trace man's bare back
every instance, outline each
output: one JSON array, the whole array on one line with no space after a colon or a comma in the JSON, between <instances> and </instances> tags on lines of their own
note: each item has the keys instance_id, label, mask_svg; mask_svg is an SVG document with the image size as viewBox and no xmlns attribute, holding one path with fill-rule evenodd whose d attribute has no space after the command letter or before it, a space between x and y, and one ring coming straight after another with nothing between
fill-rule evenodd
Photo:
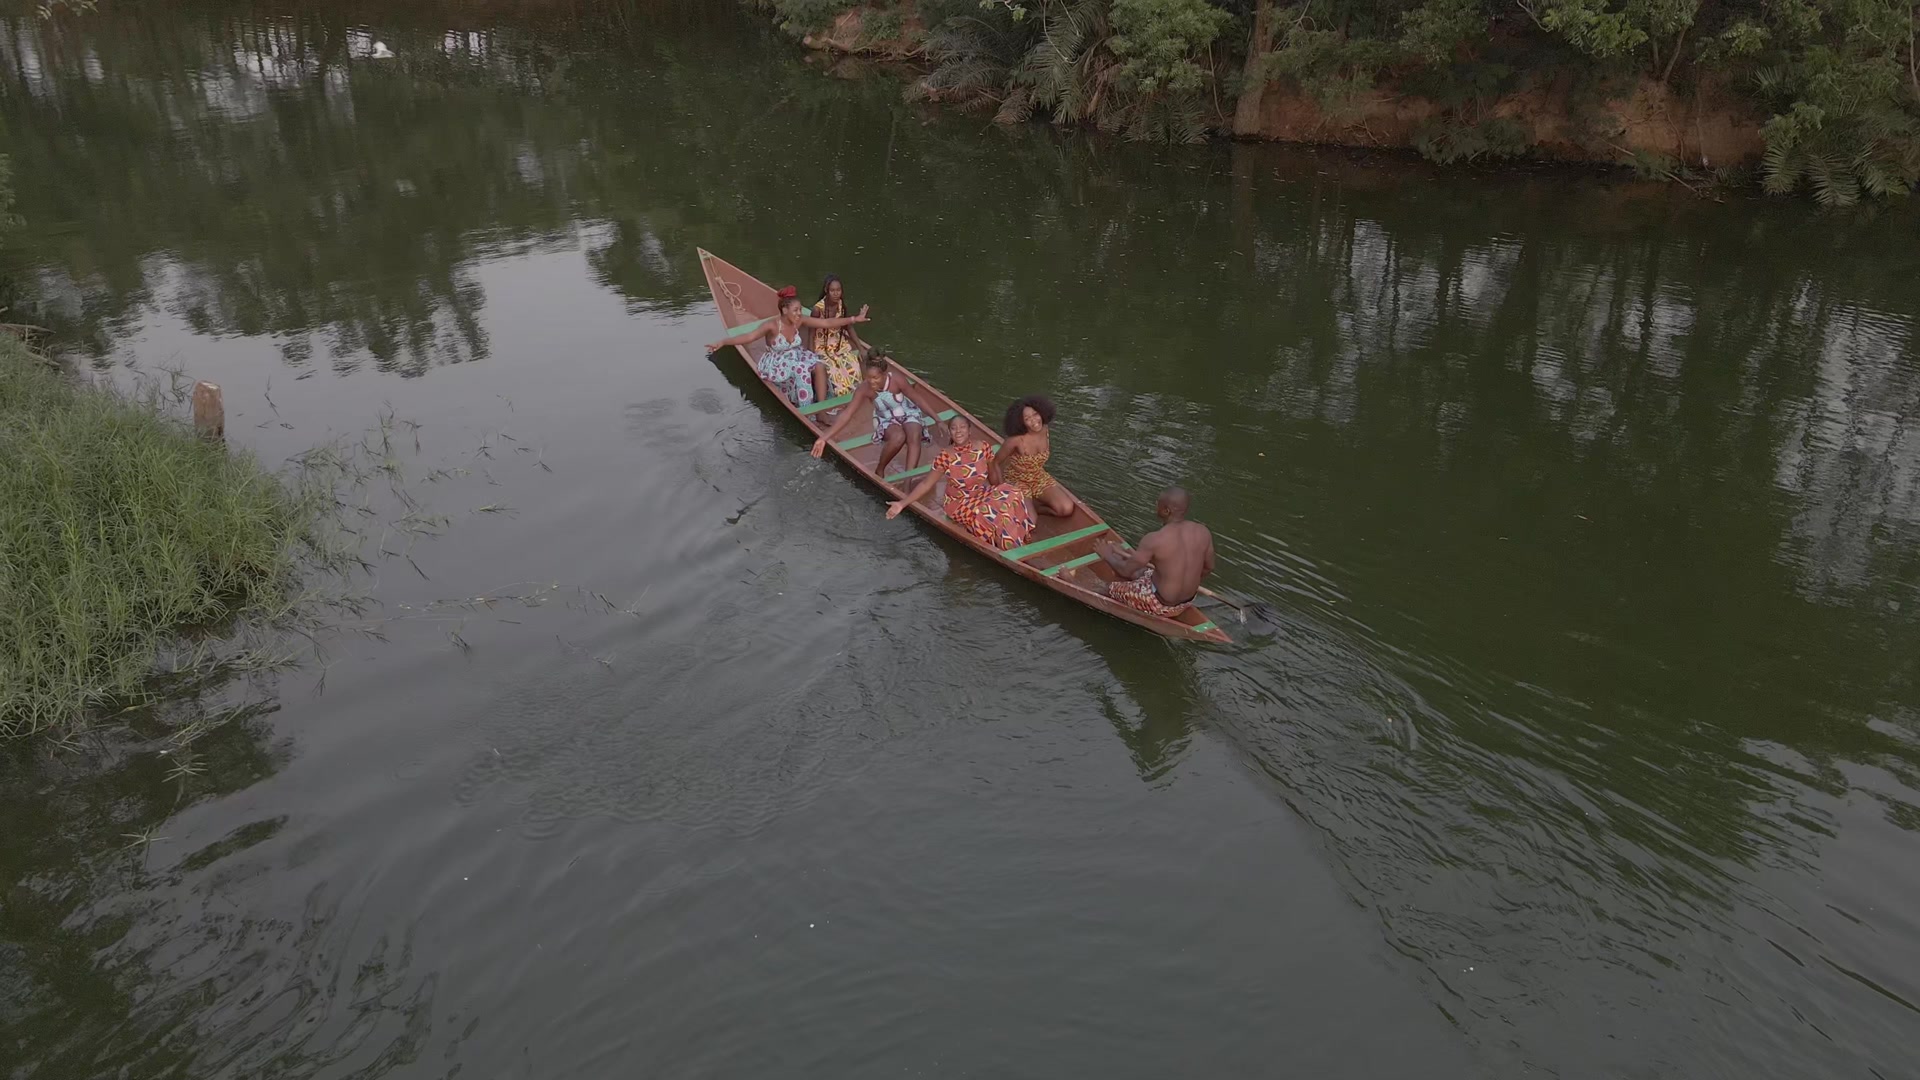
<instances>
[{"instance_id":1,"label":"man's bare back","mask_svg":"<svg viewBox=\"0 0 1920 1080\"><path fill-rule=\"evenodd\" d=\"M1185 519L1191 501L1184 490L1175 486L1161 493L1155 510L1164 526L1142 538L1141 546L1128 553L1115 544L1108 543L1096 549L1122 579L1110 584L1107 591L1112 598L1152 614L1172 615L1193 601L1203 580L1214 568L1214 550L1210 531L1199 523Z\"/></svg>"},{"instance_id":2,"label":"man's bare back","mask_svg":"<svg viewBox=\"0 0 1920 1080\"><path fill-rule=\"evenodd\" d=\"M1166 604L1175 605L1191 602L1203 580L1214 568L1214 551L1211 533L1203 524L1189 520L1175 520L1143 538L1140 550L1149 556L1154 575L1155 590Z\"/></svg>"}]
</instances>

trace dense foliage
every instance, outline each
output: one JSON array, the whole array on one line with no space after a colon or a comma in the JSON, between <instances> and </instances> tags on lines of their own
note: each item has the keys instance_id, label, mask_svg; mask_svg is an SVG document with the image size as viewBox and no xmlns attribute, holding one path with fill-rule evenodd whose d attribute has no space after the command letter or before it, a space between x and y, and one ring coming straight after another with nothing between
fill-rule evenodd
<instances>
[{"instance_id":1,"label":"dense foliage","mask_svg":"<svg viewBox=\"0 0 1920 1080\"><path fill-rule=\"evenodd\" d=\"M1571 100L1597 103L1649 81L1686 91L1716 86L1765 116L1765 185L1780 193L1807 186L1825 203L1845 205L1862 196L1905 193L1920 181L1920 5L1908 0L1302 0L1287 5L1269 0L921 0L916 4L846 0L766 0L793 31L821 30L848 9L861 8L870 37L901 37L935 65L921 87L935 97L994 107L1004 121L1037 116L1150 138L1188 141L1225 127L1245 72L1306 92L1333 119L1356 116L1378 89L1425 97L1442 107L1415 144L1438 161L1525 153L1526 133L1491 110L1504 95L1552 80L1575 87ZM1259 64L1246 65L1249 50L1260 51Z\"/></svg>"},{"instance_id":2,"label":"dense foliage","mask_svg":"<svg viewBox=\"0 0 1920 1080\"><path fill-rule=\"evenodd\" d=\"M995 110L998 118L1010 122L1041 116L1059 123L1083 123L1138 138L1193 142L1227 123L1255 0L930 0L860 3L855 0L756 0L774 9L785 27L797 33L827 29L842 13L859 7L866 42L898 34L936 65L918 89L932 97Z\"/></svg>"}]
</instances>

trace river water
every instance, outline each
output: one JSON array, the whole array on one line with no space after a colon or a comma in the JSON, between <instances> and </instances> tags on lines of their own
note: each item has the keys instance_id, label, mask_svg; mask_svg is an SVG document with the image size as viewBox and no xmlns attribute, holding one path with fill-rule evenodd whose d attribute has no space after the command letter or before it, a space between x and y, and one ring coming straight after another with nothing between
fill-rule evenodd
<instances>
[{"instance_id":1,"label":"river water","mask_svg":"<svg viewBox=\"0 0 1920 1080\"><path fill-rule=\"evenodd\" d=\"M343 612L300 668L218 692L244 716L198 743L190 776L155 751L5 759L0 850L0 1076L25 1077L1229 1076L1914 1077L1920 1036L1920 218L1909 208L1851 217L1564 172L1445 173L1413 163L1263 146L1142 147L909 104L889 74L823 67L734 3L123 6L78 19L5 21L3 116L24 228L9 245L10 319L52 327L62 353L114 380L174 368L225 386L230 440L274 463L328 440L373 447L389 470L365 486L363 612ZM1059 401L1054 469L1133 534L1162 484L1185 482L1220 543L1218 586L1278 610L1227 648L1174 645L1035 589L904 519L806 445L762 391L699 349L718 333L695 245L781 284L841 273L881 342L983 416L1035 390Z\"/></svg>"}]
</instances>

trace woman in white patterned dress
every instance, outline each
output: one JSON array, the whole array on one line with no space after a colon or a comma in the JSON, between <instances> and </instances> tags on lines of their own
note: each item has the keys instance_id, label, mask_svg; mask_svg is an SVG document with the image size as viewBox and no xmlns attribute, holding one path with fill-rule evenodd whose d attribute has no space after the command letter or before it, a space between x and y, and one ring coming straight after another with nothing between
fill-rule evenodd
<instances>
[{"instance_id":1,"label":"woman in white patterned dress","mask_svg":"<svg viewBox=\"0 0 1920 1080\"><path fill-rule=\"evenodd\" d=\"M812 452L814 457L822 457L827 445L836 439L858 413L862 405L871 402L873 409L873 436L882 448L874 471L885 478L889 462L904 448L907 456L906 470L918 469L922 442L931 438L934 416L940 411L938 402L921 387L893 371L890 365L891 357L885 350L875 349L864 360L864 378L834 423L816 442Z\"/></svg>"}]
</instances>

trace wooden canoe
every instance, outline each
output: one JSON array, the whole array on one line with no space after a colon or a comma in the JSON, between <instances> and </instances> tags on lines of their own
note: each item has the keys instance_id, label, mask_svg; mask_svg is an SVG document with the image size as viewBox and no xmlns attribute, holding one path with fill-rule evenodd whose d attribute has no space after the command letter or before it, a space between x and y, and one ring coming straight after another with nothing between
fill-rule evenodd
<instances>
[{"instance_id":1,"label":"wooden canoe","mask_svg":"<svg viewBox=\"0 0 1920 1080\"><path fill-rule=\"evenodd\" d=\"M1175 639L1231 642L1231 638L1204 612L1190 605L1178 619L1151 616L1109 599L1103 587L1117 575L1094 551L1094 544L1110 539L1128 542L1076 496L1077 511L1069 518L1041 515L1034 533L1023 546L1004 552L983 542L943 514L938 488L909 508L926 521L984 557L1028 579L1090 607ZM703 249L698 255L729 338L766 322L776 314L776 290ZM875 472L879 454L872 436L871 410L866 415L855 417L831 451L892 499L903 498L947 441L944 426L936 431L933 445L923 448L920 468L908 473L900 456L889 467L902 470L884 477ZM760 340L736 349L740 364L817 439L847 404L850 395L802 407L794 405L781 390L761 378L754 362L767 346ZM903 377L914 380L944 407L938 419L964 416L979 430L992 434L997 431L897 363L892 365Z\"/></svg>"}]
</instances>

